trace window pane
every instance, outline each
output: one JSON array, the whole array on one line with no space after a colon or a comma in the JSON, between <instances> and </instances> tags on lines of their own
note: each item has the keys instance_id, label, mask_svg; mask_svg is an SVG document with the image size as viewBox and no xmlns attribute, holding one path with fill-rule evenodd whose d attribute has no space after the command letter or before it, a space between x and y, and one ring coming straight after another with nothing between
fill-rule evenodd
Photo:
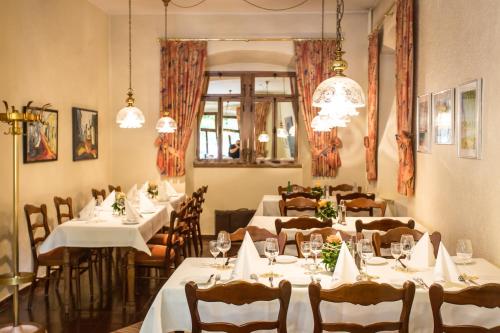
<instances>
[{"instance_id":1,"label":"window pane","mask_svg":"<svg viewBox=\"0 0 500 333\"><path fill-rule=\"evenodd\" d=\"M217 123L218 101L206 101L204 105L204 113L201 118L199 132L199 159L217 159L218 157Z\"/></svg>"},{"instance_id":2,"label":"window pane","mask_svg":"<svg viewBox=\"0 0 500 333\"><path fill-rule=\"evenodd\" d=\"M273 103L270 101L260 101L255 103L254 107L255 113L255 138L256 156L258 160L267 159L272 159L273 135Z\"/></svg>"},{"instance_id":3,"label":"window pane","mask_svg":"<svg viewBox=\"0 0 500 333\"><path fill-rule=\"evenodd\" d=\"M239 95L241 92L241 82L240 77L215 76L211 76L209 79L207 94L212 95Z\"/></svg>"},{"instance_id":4,"label":"window pane","mask_svg":"<svg viewBox=\"0 0 500 333\"><path fill-rule=\"evenodd\" d=\"M200 131L200 154L199 158L202 159L217 159L218 152L217 149L217 141L216 132L202 131Z\"/></svg>"},{"instance_id":5,"label":"window pane","mask_svg":"<svg viewBox=\"0 0 500 333\"><path fill-rule=\"evenodd\" d=\"M202 129L210 129L215 130L216 128L216 116L214 113L213 115L209 114L204 114L206 115L203 115L201 120L200 127Z\"/></svg>"},{"instance_id":6,"label":"window pane","mask_svg":"<svg viewBox=\"0 0 500 333\"><path fill-rule=\"evenodd\" d=\"M291 82L290 77L255 77L255 93L258 94L291 95L292 92L291 87Z\"/></svg>"},{"instance_id":7,"label":"window pane","mask_svg":"<svg viewBox=\"0 0 500 333\"><path fill-rule=\"evenodd\" d=\"M294 159L296 154L295 149L295 144L296 122L292 102L277 102L277 136L276 141L277 139L276 155L277 159L284 160Z\"/></svg>"},{"instance_id":8,"label":"window pane","mask_svg":"<svg viewBox=\"0 0 500 333\"><path fill-rule=\"evenodd\" d=\"M240 147L239 143L240 137L240 123L239 125L240 117L240 101L226 101L223 105L222 133L223 137L222 142L222 155L224 159L240 159Z\"/></svg>"}]
</instances>

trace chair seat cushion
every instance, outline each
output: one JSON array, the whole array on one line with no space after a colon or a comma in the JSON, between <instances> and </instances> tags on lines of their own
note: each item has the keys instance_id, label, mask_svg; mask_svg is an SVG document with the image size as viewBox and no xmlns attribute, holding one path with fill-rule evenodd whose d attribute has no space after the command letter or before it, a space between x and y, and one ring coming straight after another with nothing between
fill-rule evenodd
<instances>
[{"instance_id":1,"label":"chair seat cushion","mask_svg":"<svg viewBox=\"0 0 500 333\"><path fill-rule=\"evenodd\" d=\"M38 255L37 259L40 266L59 266L63 265L64 261L63 259L64 255L64 247L60 247L48 252ZM89 252L82 249L72 248L69 250L70 254L70 259L71 265L77 265L87 254Z\"/></svg>"},{"instance_id":2,"label":"chair seat cushion","mask_svg":"<svg viewBox=\"0 0 500 333\"><path fill-rule=\"evenodd\" d=\"M167 246L168 234L162 233L156 233L148 242L148 244L162 245ZM174 234L173 233L173 237L172 241L174 242L178 241L181 247L184 243L184 238L181 236Z\"/></svg>"},{"instance_id":3,"label":"chair seat cushion","mask_svg":"<svg viewBox=\"0 0 500 333\"><path fill-rule=\"evenodd\" d=\"M135 263L140 266L160 267L161 269L165 265L166 259L167 247L162 245L148 244L148 248L149 248L151 252L151 256L146 253L142 252L136 253L135 258ZM172 260L175 258L175 250L171 248L169 255L169 259Z\"/></svg>"}]
</instances>

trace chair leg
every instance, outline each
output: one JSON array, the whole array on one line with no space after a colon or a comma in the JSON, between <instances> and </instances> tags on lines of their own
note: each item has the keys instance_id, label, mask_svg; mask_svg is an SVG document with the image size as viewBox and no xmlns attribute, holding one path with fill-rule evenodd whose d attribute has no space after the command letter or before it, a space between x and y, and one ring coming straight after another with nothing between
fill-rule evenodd
<instances>
[{"instance_id":1,"label":"chair leg","mask_svg":"<svg viewBox=\"0 0 500 333\"><path fill-rule=\"evenodd\" d=\"M103 260L102 249L98 249L97 252L97 272L99 283L99 287L100 295L102 295L103 291L103 266L102 268L103 262L102 264Z\"/></svg>"},{"instance_id":2,"label":"chair leg","mask_svg":"<svg viewBox=\"0 0 500 333\"><path fill-rule=\"evenodd\" d=\"M203 244L201 230L199 219L196 223L197 237L198 237L200 252L200 256L204 255L203 254Z\"/></svg>"},{"instance_id":3,"label":"chair leg","mask_svg":"<svg viewBox=\"0 0 500 333\"><path fill-rule=\"evenodd\" d=\"M194 224L191 229L190 227L191 236L189 237L191 237L196 258L197 257L199 257L198 241L197 239L196 228Z\"/></svg>"},{"instance_id":4,"label":"chair leg","mask_svg":"<svg viewBox=\"0 0 500 333\"><path fill-rule=\"evenodd\" d=\"M46 298L48 295L50 283L50 266L46 266L46 271L44 285L44 294Z\"/></svg>"},{"instance_id":5,"label":"chair leg","mask_svg":"<svg viewBox=\"0 0 500 333\"><path fill-rule=\"evenodd\" d=\"M89 276L90 297L91 300L93 300L94 294L93 275L93 268L92 270L93 265L91 255L88 260L88 267L87 271Z\"/></svg>"},{"instance_id":6,"label":"chair leg","mask_svg":"<svg viewBox=\"0 0 500 333\"><path fill-rule=\"evenodd\" d=\"M76 275L75 280L76 278L75 284L76 282L76 298L77 308L80 309L81 307L81 288L80 281L81 271L80 267L77 267L75 271Z\"/></svg>"},{"instance_id":7,"label":"chair leg","mask_svg":"<svg viewBox=\"0 0 500 333\"><path fill-rule=\"evenodd\" d=\"M34 275L35 275L34 279L31 284L30 289L28 303L28 309L31 309L32 305L33 298L37 283L38 279L37 278L38 266L36 262L35 261L34 268Z\"/></svg>"}]
</instances>

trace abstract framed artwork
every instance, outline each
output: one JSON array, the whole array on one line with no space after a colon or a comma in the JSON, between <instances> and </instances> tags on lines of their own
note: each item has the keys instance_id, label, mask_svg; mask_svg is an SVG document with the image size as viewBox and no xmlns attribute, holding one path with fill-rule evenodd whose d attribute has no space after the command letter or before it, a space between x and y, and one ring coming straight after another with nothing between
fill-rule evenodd
<instances>
[{"instance_id":1,"label":"abstract framed artwork","mask_svg":"<svg viewBox=\"0 0 500 333\"><path fill-rule=\"evenodd\" d=\"M431 151L431 140L432 142L431 134L432 130L431 123L431 95L429 94L418 96L417 101L417 129L418 127L417 136L417 152L430 153Z\"/></svg>"},{"instance_id":2,"label":"abstract framed artwork","mask_svg":"<svg viewBox=\"0 0 500 333\"><path fill-rule=\"evenodd\" d=\"M30 163L56 161L58 158L58 110L46 109L35 107L29 107L25 106L22 111L25 112L29 109L32 113L41 115L42 121L40 122L23 123L23 131L25 135L23 137L23 163Z\"/></svg>"},{"instance_id":3,"label":"abstract framed artwork","mask_svg":"<svg viewBox=\"0 0 500 333\"><path fill-rule=\"evenodd\" d=\"M97 111L74 107L72 109L72 133L73 161L92 160L98 158L98 115Z\"/></svg>"},{"instance_id":4,"label":"abstract framed artwork","mask_svg":"<svg viewBox=\"0 0 500 333\"><path fill-rule=\"evenodd\" d=\"M434 143L441 145L449 145L454 143L455 110L454 89L451 88L446 90L432 94L433 123Z\"/></svg>"},{"instance_id":5,"label":"abstract framed artwork","mask_svg":"<svg viewBox=\"0 0 500 333\"><path fill-rule=\"evenodd\" d=\"M479 159L481 152L482 118L482 79L472 80L459 86L457 90L458 110L457 128L458 136L458 157L474 159Z\"/></svg>"}]
</instances>

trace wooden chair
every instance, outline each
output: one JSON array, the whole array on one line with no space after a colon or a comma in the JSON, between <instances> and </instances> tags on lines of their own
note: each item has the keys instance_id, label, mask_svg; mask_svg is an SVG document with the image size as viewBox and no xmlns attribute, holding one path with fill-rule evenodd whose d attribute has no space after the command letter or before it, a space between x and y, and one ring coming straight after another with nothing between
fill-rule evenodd
<instances>
[{"instance_id":1,"label":"wooden chair","mask_svg":"<svg viewBox=\"0 0 500 333\"><path fill-rule=\"evenodd\" d=\"M450 332L457 333L472 333L485 332L500 333L500 325L495 327L487 328L471 325L461 325L453 326L443 324L440 310L443 303L458 305L473 305L484 308L500 308L500 284L490 283L479 286L468 287L459 291L444 291L440 284L432 284L429 290L429 295L434 321L434 333ZM475 308L474 311L478 312Z\"/></svg>"},{"instance_id":2,"label":"wooden chair","mask_svg":"<svg viewBox=\"0 0 500 333\"><path fill-rule=\"evenodd\" d=\"M294 218L284 222L280 219L275 219L275 225L276 233L280 234L283 229L294 229L307 230L316 228L321 229L327 227L332 227L333 223L332 219L326 219L328 220L321 221L315 218L304 216ZM294 240L293 239L286 241L286 244L294 244Z\"/></svg>"},{"instance_id":3,"label":"wooden chair","mask_svg":"<svg viewBox=\"0 0 500 333\"><path fill-rule=\"evenodd\" d=\"M397 227L399 228L392 229L388 231L382 235L376 232L372 235L372 239L374 250L376 256L381 256L381 248L390 248L390 244L393 242L399 242L403 234L409 234L413 235L414 240L417 241L422 237L424 233L417 230L404 227ZM429 236L434 249L434 255L437 256L438 251L441 240L441 235L439 232L435 232L429 235Z\"/></svg>"},{"instance_id":4,"label":"wooden chair","mask_svg":"<svg viewBox=\"0 0 500 333\"><path fill-rule=\"evenodd\" d=\"M55 206L56 210L57 220L59 225L68 220L72 220L74 218L73 211L72 198L70 197L64 199L60 197L55 196L53 199ZM65 205L66 207L66 213L62 212L61 207L62 209Z\"/></svg>"},{"instance_id":5,"label":"wooden chair","mask_svg":"<svg viewBox=\"0 0 500 333\"><path fill-rule=\"evenodd\" d=\"M122 192L121 187L120 185L116 186L112 185L108 185L109 193L112 193L114 191L118 192Z\"/></svg>"},{"instance_id":6,"label":"wooden chair","mask_svg":"<svg viewBox=\"0 0 500 333\"><path fill-rule=\"evenodd\" d=\"M292 192L309 192L311 191L311 187L306 187L295 184L291 184ZM289 186L278 186L278 192L280 196L283 193L287 193L288 187Z\"/></svg>"},{"instance_id":7,"label":"wooden chair","mask_svg":"<svg viewBox=\"0 0 500 333\"><path fill-rule=\"evenodd\" d=\"M328 187L329 194L331 197L334 193L339 192L356 192L361 193L361 186L359 186L355 189L354 190L354 186L349 184L340 184L336 186L329 185L331 186Z\"/></svg>"},{"instance_id":8,"label":"wooden chair","mask_svg":"<svg viewBox=\"0 0 500 333\"><path fill-rule=\"evenodd\" d=\"M341 230L337 230L333 228L329 227L325 227L314 231L305 235L301 232L297 232L295 235L295 242L297 250L297 253L299 258L303 258L302 252L301 252L300 248L300 244L304 241L309 241L312 233L317 233L322 235L323 241L324 239L325 241L328 236L337 234L337 232L339 233L342 239L342 240L346 242L350 240L352 236L348 233Z\"/></svg>"},{"instance_id":9,"label":"wooden chair","mask_svg":"<svg viewBox=\"0 0 500 333\"><path fill-rule=\"evenodd\" d=\"M382 218L385 214L387 204L385 201L377 202L371 199L362 198L353 199L345 202L346 210L353 212L359 212L364 211L368 212L370 216L373 216L374 209L380 209Z\"/></svg>"},{"instance_id":10,"label":"wooden chair","mask_svg":"<svg viewBox=\"0 0 500 333\"><path fill-rule=\"evenodd\" d=\"M50 233L48 222L47 208L45 204L38 206L26 204L24 208L31 248L34 266L33 271L35 275L35 279L31 284L28 304L28 308L31 309L34 291L39 281L44 280L45 286L45 296L48 296L49 283L53 272L57 272L57 282L60 278L60 267L62 267L64 262L63 258L64 248L60 247L46 253L38 254L38 246L43 243ZM89 252L83 249L70 249L71 275L74 270L76 273L76 277L74 277L76 283L77 301L78 307L80 304L80 275L88 269L89 275L89 282L91 298L93 297L93 275L90 269L91 265ZM46 269L45 277L38 277L38 268L45 265ZM89 265L85 267L80 265L85 262ZM37 216L41 217L41 221L36 221ZM41 229L41 234L39 237L37 234Z\"/></svg>"},{"instance_id":11,"label":"wooden chair","mask_svg":"<svg viewBox=\"0 0 500 333\"><path fill-rule=\"evenodd\" d=\"M384 218L365 223L359 219L355 221L356 231L357 233L361 233L364 230L369 230L386 231L397 228L401 227L405 227L410 229L414 229L415 225L415 221L411 219L406 223L399 220L388 218Z\"/></svg>"},{"instance_id":12,"label":"wooden chair","mask_svg":"<svg viewBox=\"0 0 500 333\"><path fill-rule=\"evenodd\" d=\"M290 199L301 197L311 199L317 201L321 200L320 199L320 195L319 193L305 192L298 192L286 193L286 192L281 194L282 198L282 200L286 201Z\"/></svg>"},{"instance_id":13,"label":"wooden chair","mask_svg":"<svg viewBox=\"0 0 500 333\"><path fill-rule=\"evenodd\" d=\"M288 308L291 294L291 285L289 281L283 280L279 283L279 288L271 288L259 283L251 283L243 281L235 281L224 284L217 285L207 289L199 289L195 282L190 282L185 285L185 292L191 316L192 328L191 333L199 333L203 331L220 331L232 333L240 332L242 333L251 332L259 330L272 330L276 329L278 333L286 333L287 329L286 325ZM262 301L269 302L275 300L279 300L280 308L277 321L257 321L246 323L240 326L231 323L221 322L214 322L210 323L202 322L198 310L198 305L199 301L208 302L220 302L239 306Z\"/></svg>"},{"instance_id":14,"label":"wooden chair","mask_svg":"<svg viewBox=\"0 0 500 333\"><path fill-rule=\"evenodd\" d=\"M370 193L352 192L354 193L349 193L344 195L339 193L336 194L337 205L338 203L339 205L341 200L342 200L346 201L360 198L364 198L368 199L375 200L375 195L374 193Z\"/></svg>"},{"instance_id":15,"label":"wooden chair","mask_svg":"<svg viewBox=\"0 0 500 333\"><path fill-rule=\"evenodd\" d=\"M299 197L291 199L285 201L280 199L279 206L280 212L282 216L288 216L288 212L291 211L310 212L313 214L317 213L318 209L318 201L302 197Z\"/></svg>"},{"instance_id":16,"label":"wooden chair","mask_svg":"<svg viewBox=\"0 0 500 333\"><path fill-rule=\"evenodd\" d=\"M395 288L388 284L363 281L352 284L344 284L334 289L322 290L321 285L316 283L309 284L309 296L314 318L314 333L319 333L325 331L344 331L356 333L388 331L397 331L403 333L409 333L409 322L410 314L415 292L415 286L413 282L407 281L404 284L402 289ZM402 308L399 321L393 322L378 322L367 325L366 326L354 323L327 323L323 322L320 310L320 305L322 301L338 303L348 303L365 306L375 305L384 302L397 302L402 301Z\"/></svg>"},{"instance_id":17,"label":"wooden chair","mask_svg":"<svg viewBox=\"0 0 500 333\"><path fill-rule=\"evenodd\" d=\"M95 199L97 203L104 201L106 197L106 192L103 188L102 190L93 189L91 190L93 198ZM103 198L101 199L103 200L99 201L99 197Z\"/></svg>"},{"instance_id":18,"label":"wooden chair","mask_svg":"<svg viewBox=\"0 0 500 333\"><path fill-rule=\"evenodd\" d=\"M269 230L255 226L246 226L248 227L238 229L234 232L230 234L231 246L230 253L229 251L228 256L232 256L236 255L247 231L254 242L260 242L264 241L268 238L278 238L279 254L283 256L287 240L287 237L285 233L281 232L277 235L270 232Z\"/></svg>"}]
</instances>

